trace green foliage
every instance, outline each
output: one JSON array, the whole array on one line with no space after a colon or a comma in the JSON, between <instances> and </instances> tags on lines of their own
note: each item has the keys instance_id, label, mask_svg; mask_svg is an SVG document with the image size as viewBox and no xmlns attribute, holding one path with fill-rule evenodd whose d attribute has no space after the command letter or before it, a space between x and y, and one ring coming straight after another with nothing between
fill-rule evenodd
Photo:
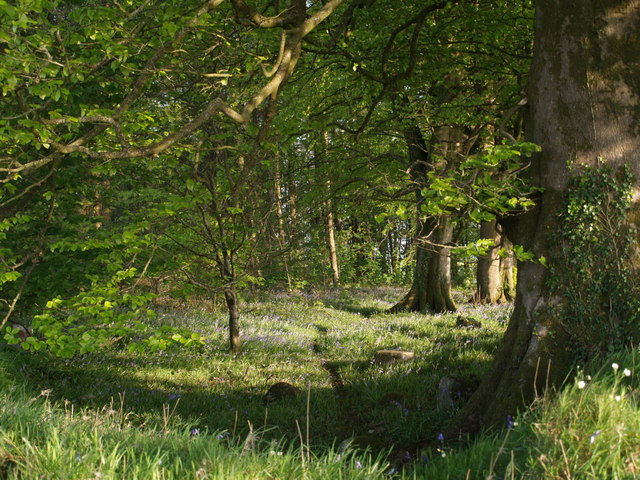
<instances>
[{"instance_id":1,"label":"green foliage","mask_svg":"<svg viewBox=\"0 0 640 480\"><path fill-rule=\"evenodd\" d=\"M482 154L473 155L462 161L460 165L452 171L448 169L443 170L435 169L427 173L427 187L421 191L425 201L421 206L422 213L428 216L437 217L443 215L467 215L472 222L491 221L497 216L520 213L535 205L531 197L539 190L529 185L525 179L517 174L523 169L523 160L540 149L536 145L524 142L512 146L502 145L492 147Z\"/></svg>"},{"instance_id":2,"label":"green foliage","mask_svg":"<svg viewBox=\"0 0 640 480\"><path fill-rule=\"evenodd\" d=\"M558 231L551 239L562 246L561 257L554 259L551 276L552 285L564 299L561 314L567 321L577 351L588 357L602 350L620 348L640 340L640 299L637 280L632 275L628 261L634 236L628 220L632 188L632 178L629 168L625 167L616 172L605 163L594 167L584 167L571 179Z\"/></svg>"}]
</instances>

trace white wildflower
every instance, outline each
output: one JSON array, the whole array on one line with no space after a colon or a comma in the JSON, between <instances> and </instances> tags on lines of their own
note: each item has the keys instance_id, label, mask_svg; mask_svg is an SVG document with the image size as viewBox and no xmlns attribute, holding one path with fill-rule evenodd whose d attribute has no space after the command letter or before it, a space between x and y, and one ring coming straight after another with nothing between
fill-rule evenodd
<instances>
[{"instance_id":1,"label":"white wildflower","mask_svg":"<svg viewBox=\"0 0 640 480\"><path fill-rule=\"evenodd\" d=\"M581 380L580 380L577 385L579 389L581 389L585 388L586 385L585 381Z\"/></svg>"},{"instance_id":2,"label":"white wildflower","mask_svg":"<svg viewBox=\"0 0 640 480\"><path fill-rule=\"evenodd\" d=\"M619 369L619 365L616 363L612 363L612 365L611 365L615 372L616 371Z\"/></svg>"},{"instance_id":3,"label":"white wildflower","mask_svg":"<svg viewBox=\"0 0 640 480\"><path fill-rule=\"evenodd\" d=\"M623 372L624 376L628 376L627 377L631 375L631 370L627 368L625 368Z\"/></svg>"}]
</instances>

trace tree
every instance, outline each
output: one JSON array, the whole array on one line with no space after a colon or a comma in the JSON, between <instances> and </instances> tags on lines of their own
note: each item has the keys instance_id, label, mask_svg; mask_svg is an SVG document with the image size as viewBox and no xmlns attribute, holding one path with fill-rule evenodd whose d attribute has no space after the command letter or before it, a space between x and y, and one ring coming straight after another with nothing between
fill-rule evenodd
<instances>
[{"instance_id":1,"label":"tree","mask_svg":"<svg viewBox=\"0 0 640 480\"><path fill-rule=\"evenodd\" d=\"M427 174L448 175L466 158L478 137L486 126L497 122L496 115L517 96L523 68L527 63L528 27L526 13L530 7L529 2L503 4L499 2L483 3L434 2L426 5L410 4L385 5L385 9L393 8L394 14L384 13L392 20L374 37L364 26L370 26L377 21L376 5L356 14L344 43L337 51L349 61L364 85L356 91L365 92L354 103L351 118L337 123L340 128L359 137L374 132L381 118L385 118L387 135L405 139L408 165L401 165L407 173L403 190L405 199L411 195L415 197L415 264L413 284L407 295L392 310L445 311L456 310L451 293L450 250L456 213L427 215L423 208L434 199L424 197L423 192L431 187ZM352 118L363 118L355 123Z\"/></svg>"},{"instance_id":2,"label":"tree","mask_svg":"<svg viewBox=\"0 0 640 480\"><path fill-rule=\"evenodd\" d=\"M113 176L135 161L146 167L165 154L169 163L178 157L168 152L173 148L192 160L201 154L209 159L216 151L225 150L236 164L227 181L229 197L210 204L207 213L215 228L202 227L209 232L221 231L212 246L222 247L212 259L219 271L229 311L231 349L239 350L236 257L240 245L227 239L237 237L236 221L243 210L242 200L249 179L263 157L259 155L282 87L291 77L300 58L304 39L343 2L334 0L318 4L296 0L280 11L274 3L217 0L178 2L130 2L124 6L100 1L89 4L43 0L17 5L0 4L0 20L9 27L0 32L3 55L0 70L3 100L0 121L0 170L2 231L18 225L20 211L30 208L29 203L44 194L54 208L52 180L67 168L80 165L89 169L100 163ZM30 261L27 278L47 245L45 233L51 216L47 209L39 208L40 240L30 254L4 250L0 282L12 282L21 276L19 269ZM206 142L202 139L204 128L213 124L223 125ZM193 176L214 196L207 175L197 176ZM16 302L6 302L11 305L1 324L7 320ZM208 156L192 146L204 144ZM13 296L17 302L23 287Z\"/></svg>"},{"instance_id":3,"label":"tree","mask_svg":"<svg viewBox=\"0 0 640 480\"><path fill-rule=\"evenodd\" d=\"M519 268L515 307L500 350L479 388L452 423L450 432L473 431L483 425L506 424L506 417L547 387L561 384L581 351L577 346L602 332L618 346L638 339L637 309L626 309L637 295L640 254L637 237L629 238L631 228L640 226L639 206L640 190L640 137L637 133L637 119L640 112L640 86L637 81L640 70L640 6L636 2L581 0L542 0L537 3L534 57L529 80L530 138L543 149L535 158L531 171L533 182L544 189L533 210L506 223L508 237L531 250L537 258L545 258L547 262L525 262ZM626 201L627 209L617 209L623 219L621 232L627 240L625 249L618 249L617 274L606 277L607 272L590 270L592 290L581 294L598 297L600 292L594 288L601 281L627 293L625 299L607 297L583 322L566 313L572 310L571 281L553 282L564 265L571 265L572 269L563 273L574 281L593 258L579 258L566 244L584 235L597 242L607 216L591 215L578 235L564 235L561 242L554 234L570 227L564 219L577 211L599 212L601 207L588 200L603 198L613 204L619 199ZM609 182L600 183L605 195L590 191L578 205L571 203L572 187L584 185L583 179L595 175L603 162L609 171ZM606 238L605 243L612 247L620 238Z\"/></svg>"}]
</instances>

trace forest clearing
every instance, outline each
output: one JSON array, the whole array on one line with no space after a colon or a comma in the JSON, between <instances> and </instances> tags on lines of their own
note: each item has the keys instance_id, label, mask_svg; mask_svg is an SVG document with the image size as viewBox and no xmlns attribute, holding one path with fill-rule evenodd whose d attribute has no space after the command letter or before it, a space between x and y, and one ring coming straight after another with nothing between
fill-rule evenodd
<instances>
[{"instance_id":1,"label":"forest clearing","mask_svg":"<svg viewBox=\"0 0 640 480\"><path fill-rule=\"evenodd\" d=\"M0 451L0 479L205 478L629 479L640 477L640 422L637 373L640 313L640 2L628 0L0 0Z\"/></svg>"}]
</instances>

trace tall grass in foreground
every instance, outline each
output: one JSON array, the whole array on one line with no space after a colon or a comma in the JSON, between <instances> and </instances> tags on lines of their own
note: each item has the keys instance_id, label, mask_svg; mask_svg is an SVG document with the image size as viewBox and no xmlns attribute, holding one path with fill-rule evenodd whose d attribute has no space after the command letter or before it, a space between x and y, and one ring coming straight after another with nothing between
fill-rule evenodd
<instances>
[{"instance_id":1,"label":"tall grass in foreground","mask_svg":"<svg viewBox=\"0 0 640 480\"><path fill-rule=\"evenodd\" d=\"M504 431L483 434L467 447L448 451L444 444L433 461L417 466L414 471L415 478L435 479L587 479L640 479L640 361L635 350L616 354L593 366L587 371L579 370L563 391L540 398Z\"/></svg>"},{"instance_id":2,"label":"tall grass in foreground","mask_svg":"<svg viewBox=\"0 0 640 480\"><path fill-rule=\"evenodd\" d=\"M381 454L376 457L364 452L339 452L334 448L317 457L303 447L262 440L261 431L254 431L244 439L233 439L225 432L202 432L172 416L168 409L158 414L164 416L162 429L156 426L134 426L120 405L110 405L98 411L83 410L75 412L48 402L45 392L38 397L30 397L22 390L8 388L0 396L0 478L5 479L161 479L304 479L363 479L382 478L387 465Z\"/></svg>"}]
</instances>

